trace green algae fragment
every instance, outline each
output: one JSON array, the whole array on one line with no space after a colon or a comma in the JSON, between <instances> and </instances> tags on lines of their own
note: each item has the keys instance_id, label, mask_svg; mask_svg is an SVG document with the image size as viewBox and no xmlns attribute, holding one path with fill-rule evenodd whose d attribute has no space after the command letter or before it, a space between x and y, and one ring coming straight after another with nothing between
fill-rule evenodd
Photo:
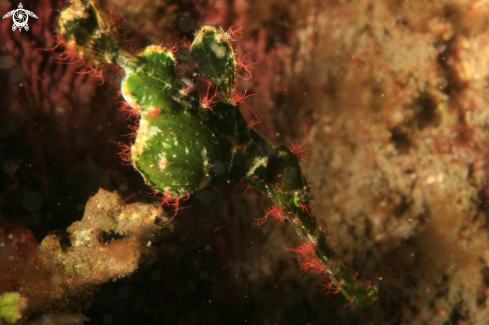
<instances>
[{"instance_id":1,"label":"green algae fragment","mask_svg":"<svg viewBox=\"0 0 489 325\"><path fill-rule=\"evenodd\" d=\"M17 322L22 316L22 312L27 306L27 298L22 297L19 293L13 292L11 293L5 293L0 296L0 317L5 323L11 324Z\"/></svg>"},{"instance_id":2,"label":"green algae fragment","mask_svg":"<svg viewBox=\"0 0 489 325\"><path fill-rule=\"evenodd\" d=\"M74 264L74 269L77 275L82 276L85 274L85 267L83 265L79 264L75 265Z\"/></svg>"},{"instance_id":3,"label":"green algae fragment","mask_svg":"<svg viewBox=\"0 0 489 325\"><path fill-rule=\"evenodd\" d=\"M55 235L49 235L45 237L41 243L40 247L43 252L47 254L53 254L58 257L62 255L63 251L59 240Z\"/></svg>"}]
</instances>

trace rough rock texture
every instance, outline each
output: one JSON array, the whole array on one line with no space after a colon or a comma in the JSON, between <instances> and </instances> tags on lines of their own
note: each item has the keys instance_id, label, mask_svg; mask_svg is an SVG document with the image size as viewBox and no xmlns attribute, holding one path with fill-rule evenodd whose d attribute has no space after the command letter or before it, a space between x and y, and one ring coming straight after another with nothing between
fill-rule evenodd
<instances>
[{"instance_id":1,"label":"rough rock texture","mask_svg":"<svg viewBox=\"0 0 489 325\"><path fill-rule=\"evenodd\" d=\"M316 157L305 166L316 190L316 213L333 236L340 238L339 254L345 256L347 263L370 279L379 278L380 300L370 314L361 315L362 321L419 324L431 323L482 324L489 308L486 304L488 259L487 206L487 147L489 140L487 133L487 61L484 57L487 41L488 3L482 2L449 1L432 3L355 1L349 2L311 3L296 26L296 57L288 87L303 109L294 112L303 125L297 127L311 144L312 155Z\"/></svg>"},{"instance_id":2,"label":"rough rock texture","mask_svg":"<svg viewBox=\"0 0 489 325\"><path fill-rule=\"evenodd\" d=\"M20 228L1 226L0 231L0 253L4 261L0 267L0 293L16 291L26 298L28 307L27 314L35 312L69 307L74 301L87 299L95 287L103 283L130 275L137 269L143 257L153 256L158 250L152 247L153 242L157 242L173 228L160 206L141 203L124 204L119 194L101 190L87 202L83 219L72 224L67 231L70 236L70 245L62 244L58 235L54 234L46 236L39 246L35 245L27 232Z\"/></svg>"}]
</instances>

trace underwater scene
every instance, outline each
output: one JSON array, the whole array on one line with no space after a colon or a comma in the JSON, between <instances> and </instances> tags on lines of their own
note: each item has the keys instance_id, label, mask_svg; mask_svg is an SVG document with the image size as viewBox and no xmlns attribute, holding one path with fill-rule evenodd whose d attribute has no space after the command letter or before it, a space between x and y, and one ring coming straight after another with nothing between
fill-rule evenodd
<instances>
[{"instance_id":1,"label":"underwater scene","mask_svg":"<svg viewBox=\"0 0 489 325\"><path fill-rule=\"evenodd\" d=\"M468 325L489 324L489 69L489 0L394 1L382 0L139 0L32 0L21 2L0 0L0 269L0 324L69 325L94 324L217 324L292 325L419 324Z\"/></svg>"}]
</instances>

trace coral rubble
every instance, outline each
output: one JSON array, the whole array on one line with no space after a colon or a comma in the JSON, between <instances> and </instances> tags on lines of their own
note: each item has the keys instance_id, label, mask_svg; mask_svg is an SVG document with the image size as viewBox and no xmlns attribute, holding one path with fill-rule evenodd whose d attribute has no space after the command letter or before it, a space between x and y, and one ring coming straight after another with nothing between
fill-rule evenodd
<instances>
[{"instance_id":1,"label":"coral rubble","mask_svg":"<svg viewBox=\"0 0 489 325\"><path fill-rule=\"evenodd\" d=\"M38 247L27 240L20 242L16 239L20 237L16 232L22 234L22 230L0 228L2 232L0 252L6 262L2 263L0 269L0 280L3 284L0 289L0 293L4 293L0 302L0 309L2 313L12 308L13 303L6 305L12 298L5 291L16 291L18 301L23 301L28 307L27 313L38 311L49 311L52 305L55 309L68 308L77 300L86 295L97 286L110 280L125 277L135 271L143 257L148 257L158 251L151 246L174 227L166 224L169 220L158 205L139 203L125 204L118 194L101 189L96 195L90 198L86 206L83 219L72 224L68 229L71 246L62 244L58 235L54 234L46 236Z\"/></svg>"}]
</instances>

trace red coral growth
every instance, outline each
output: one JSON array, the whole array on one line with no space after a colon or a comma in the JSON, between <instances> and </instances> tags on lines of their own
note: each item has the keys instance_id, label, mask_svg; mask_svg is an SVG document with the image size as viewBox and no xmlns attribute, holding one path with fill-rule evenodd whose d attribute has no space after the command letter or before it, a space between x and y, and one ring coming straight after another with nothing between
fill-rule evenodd
<instances>
[{"instance_id":1,"label":"red coral growth","mask_svg":"<svg viewBox=\"0 0 489 325\"><path fill-rule=\"evenodd\" d=\"M151 120L156 119L157 119L161 112L161 109L159 108L157 108L153 110L150 113L150 118Z\"/></svg>"},{"instance_id":2,"label":"red coral growth","mask_svg":"<svg viewBox=\"0 0 489 325\"><path fill-rule=\"evenodd\" d=\"M119 107L118 108L119 111L124 113L127 114L127 120L129 120L132 118L138 118L139 116L139 111L131 106L126 102L124 101L120 101L121 106Z\"/></svg>"},{"instance_id":3,"label":"red coral growth","mask_svg":"<svg viewBox=\"0 0 489 325\"><path fill-rule=\"evenodd\" d=\"M181 198L177 198L173 197L168 193L167 192L163 193L151 187L150 192L145 192L153 197L155 197L159 199L161 203L160 207L161 206L166 206L170 208L174 209L174 214L172 218L166 223L164 225L171 223L178 213L178 212L181 208L181 203L185 201L189 198L189 196Z\"/></svg>"},{"instance_id":4,"label":"red coral growth","mask_svg":"<svg viewBox=\"0 0 489 325\"><path fill-rule=\"evenodd\" d=\"M167 194L167 193L162 196L159 197L159 198L161 202L161 206L165 205L166 206L171 208L174 209L174 214L172 218L166 223L164 225L170 224L176 216L178 212L181 207L181 203L185 201L190 197L188 196L184 198L174 198Z\"/></svg>"},{"instance_id":5,"label":"red coral growth","mask_svg":"<svg viewBox=\"0 0 489 325\"><path fill-rule=\"evenodd\" d=\"M247 191L254 188L254 186L250 184L246 184L246 186L243 192L242 191L242 195L246 194Z\"/></svg>"},{"instance_id":6,"label":"red coral growth","mask_svg":"<svg viewBox=\"0 0 489 325\"><path fill-rule=\"evenodd\" d=\"M255 127L256 125L261 123L261 120L252 119L249 124L250 128L253 128L251 129L256 130Z\"/></svg>"},{"instance_id":7,"label":"red coral growth","mask_svg":"<svg viewBox=\"0 0 489 325\"><path fill-rule=\"evenodd\" d=\"M122 78L124 75L124 70L123 68L116 64L112 64L108 66L108 70L112 72L117 76L118 76Z\"/></svg>"},{"instance_id":8,"label":"red coral growth","mask_svg":"<svg viewBox=\"0 0 489 325\"><path fill-rule=\"evenodd\" d=\"M60 63L72 65L79 64L80 67L84 65L86 63L85 62L82 56L81 56L75 51L76 45L67 46L69 44L65 44L61 37L62 36L56 35L56 40L57 44L53 47L49 49L43 49L41 50L48 51L52 51L56 49L61 45L66 49L55 59L57 63Z\"/></svg>"},{"instance_id":9,"label":"red coral growth","mask_svg":"<svg viewBox=\"0 0 489 325\"><path fill-rule=\"evenodd\" d=\"M190 39L189 41L184 35L181 39L177 39L177 42L180 48L187 49L189 49L191 45Z\"/></svg>"},{"instance_id":10,"label":"red coral growth","mask_svg":"<svg viewBox=\"0 0 489 325\"><path fill-rule=\"evenodd\" d=\"M316 253L315 252L317 247L317 245L311 243L307 244L308 243L302 243L301 246L300 246L296 248L287 248L283 247L287 250L294 252L298 254L296 257L298 258L302 258Z\"/></svg>"},{"instance_id":11,"label":"red coral growth","mask_svg":"<svg viewBox=\"0 0 489 325\"><path fill-rule=\"evenodd\" d=\"M127 133L127 137L128 137L132 139L136 138L137 136L138 127L139 127L137 122L135 125L131 125L127 127L131 130L132 130L128 135Z\"/></svg>"},{"instance_id":12,"label":"red coral growth","mask_svg":"<svg viewBox=\"0 0 489 325\"><path fill-rule=\"evenodd\" d=\"M249 91L260 95L260 101L256 101L254 108L259 110L262 121L259 128L261 134L271 138L275 140L277 134L276 123L272 118L277 107L277 99L286 101L290 100L291 96L284 96L284 89L290 88L288 82L293 79L293 57L290 43L274 43L269 41L275 37L274 31L265 28L246 36L236 44L236 53L248 53L247 58L253 62L257 62L260 72L259 74L254 73L251 81L243 80L239 77L239 88L242 89L248 88ZM242 75L247 74L242 71Z\"/></svg>"},{"instance_id":13,"label":"red coral growth","mask_svg":"<svg viewBox=\"0 0 489 325\"><path fill-rule=\"evenodd\" d=\"M308 148L309 146L308 142L307 141L300 145L295 146L287 136L287 139L291 145L291 150L297 157L299 161L303 161L301 160L308 158L312 158L309 154L305 149L304 147Z\"/></svg>"},{"instance_id":14,"label":"red coral growth","mask_svg":"<svg viewBox=\"0 0 489 325\"><path fill-rule=\"evenodd\" d=\"M235 89L233 93L232 100L231 100L234 105L243 104L248 102L248 100L251 96L255 96L258 94L251 94L247 95L247 90L242 94L241 94Z\"/></svg>"},{"instance_id":15,"label":"red coral growth","mask_svg":"<svg viewBox=\"0 0 489 325\"><path fill-rule=\"evenodd\" d=\"M238 77L239 77L244 80L249 80L253 77L252 75L252 71L256 71L259 70L254 67L257 63L251 62L246 62L246 58L248 57L249 53L248 53L241 57L239 55L237 58L237 67ZM242 71L245 71L249 76L247 79L238 73Z\"/></svg>"},{"instance_id":16,"label":"red coral growth","mask_svg":"<svg viewBox=\"0 0 489 325\"><path fill-rule=\"evenodd\" d=\"M263 225L267 220L269 216L272 216L276 220L278 221L276 225L281 224L279 223L284 223L287 218L288 217L282 214L284 211L282 207L274 205L273 204L271 209L269 206L269 211L267 212L263 218L257 219L257 225Z\"/></svg>"},{"instance_id":17,"label":"red coral growth","mask_svg":"<svg viewBox=\"0 0 489 325\"><path fill-rule=\"evenodd\" d=\"M136 44L132 42L130 42L128 46L129 51L132 53L137 53L141 52L141 51L143 47L141 44Z\"/></svg>"},{"instance_id":18,"label":"red coral growth","mask_svg":"<svg viewBox=\"0 0 489 325\"><path fill-rule=\"evenodd\" d=\"M227 33L231 40L231 41L235 41L238 39L242 38L244 34L243 30L245 29L242 27L236 28L234 25L230 27L229 28L226 33Z\"/></svg>"},{"instance_id":19,"label":"red coral growth","mask_svg":"<svg viewBox=\"0 0 489 325\"><path fill-rule=\"evenodd\" d=\"M255 127L256 125L261 123L261 120L251 106L247 103L245 103L248 108L250 109L253 114L255 118L250 120L249 124L250 128L255 129ZM257 95L255 94L251 94L253 95L249 95L248 97L250 96ZM236 93L236 90L235 91Z\"/></svg>"},{"instance_id":20,"label":"red coral growth","mask_svg":"<svg viewBox=\"0 0 489 325\"><path fill-rule=\"evenodd\" d=\"M340 242L341 239L339 237L338 240L335 242L331 242L332 247L333 246L337 246Z\"/></svg>"},{"instance_id":21,"label":"red coral growth","mask_svg":"<svg viewBox=\"0 0 489 325\"><path fill-rule=\"evenodd\" d=\"M131 146L125 144L121 142L112 142L118 145L121 150L118 154L117 152L117 154L123 162L123 165L130 166L128 165L132 165L131 152Z\"/></svg>"},{"instance_id":22,"label":"red coral growth","mask_svg":"<svg viewBox=\"0 0 489 325\"><path fill-rule=\"evenodd\" d=\"M104 84L105 83L105 79L103 75L105 69L109 68L107 67L106 67L103 69L98 69L100 70L95 69L92 67L90 67L90 69L86 71L78 71L74 73L80 74L84 74L101 79L101 83L97 84L99 86Z\"/></svg>"},{"instance_id":23,"label":"red coral growth","mask_svg":"<svg viewBox=\"0 0 489 325\"><path fill-rule=\"evenodd\" d=\"M122 25L122 24L127 23L127 21L124 16L120 14L116 17L115 17L113 13L113 9L112 4L109 10L109 16L116 28L116 30L120 30Z\"/></svg>"},{"instance_id":24,"label":"red coral growth","mask_svg":"<svg viewBox=\"0 0 489 325\"><path fill-rule=\"evenodd\" d=\"M297 253L297 258L301 258L301 267L304 272L310 272L315 274L318 276L325 276L326 272L323 265L318 261L315 254L317 247L317 245L310 243L302 243L302 245L296 248L284 248L290 251Z\"/></svg>"},{"instance_id":25,"label":"red coral growth","mask_svg":"<svg viewBox=\"0 0 489 325\"><path fill-rule=\"evenodd\" d=\"M40 49L46 51L52 51L56 49L61 45L65 48L65 51L60 54L58 58L57 57L55 62L70 65L78 65L78 67L83 67L88 65L89 69L82 71L77 71L74 73L85 75L90 75L97 78L101 79L99 86L105 83L104 72L110 70L115 72L122 77L123 69L116 64L112 64L106 65L101 69L97 69L90 65L85 62L83 55L76 52L76 47L75 43L70 46L65 42L58 33L55 37L56 41L56 45L54 47L47 49Z\"/></svg>"},{"instance_id":26,"label":"red coral growth","mask_svg":"<svg viewBox=\"0 0 489 325\"><path fill-rule=\"evenodd\" d=\"M108 216L110 212L111 211L117 207L123 205L125 203L137 194L137 192L136 192L132 194L127 197L111 208L106 212L106 216Z\"/></svg>"},{"instance_id":27,"label":"red coral growth","mask_svg":"<svg viewBox=\"0 0 489 325\"><path fill-rule=\"evenodd\" d=\"M326 291L326 294L331 294L329 293L336 294L340 292L340 287L336 286L333 282L328 282L323 284L324 283L318 284L318 286L320 291Z\"/></svg>"},{"instance_id":28,"label":"red coral growth","mask_svg":"<svg viewBox=\"0 0 489 325\"><path fill-rule=\"evenodd\" d=\"M168 48L168 52L172 54L173 55L175 55L179 49L179 44L178 42L176 43L169 49Z\"/></svg>"},{"instance_id":29,"label":"red coral growth","mask_svg":"<svg viewBox=\"0 0 489 325\"><path fill-rule=\"evenodd\" d=\"M313 207L304 203L300 202L300 204L302 211L303 212L308 213L306 214L311 215L310 213L310 209L311 211Z\"/></svg>"},{"instance_id":30,"label":"red coral growth","mask_svg":"<svg viewBox=\"0 0 489 325\"><path fill-rule=\"evenodd\" d=\"M255 117L255 119L251 119L249 126L253 129L257 124L261 123L261 120L253 109L248 103L249 98L252 96L256 96L258 94L251 94L247 95L247 88L244 93L240 94L237 89L236 85L235 84L231 101L234 105L242 104L246 104L249 108Z\"/></svg>"},{"instance_id":31,"label":"red coral growth","mask_svg":"<svg viewBox=\"0 0 489 325\"><path fill-rule=\"evenodd\" d=\"M212 109L218 101L216 98L217 94L217 86L214 93L214 95L210 96L210 91L212 86L211 82L208 81L203 79L199 79L202 81L206 83L207 83L207 90L205 94L206 95L201 96L201 104L205 107L209 108L213 114L215 114Z\"/></svg>"}]
</instances>

